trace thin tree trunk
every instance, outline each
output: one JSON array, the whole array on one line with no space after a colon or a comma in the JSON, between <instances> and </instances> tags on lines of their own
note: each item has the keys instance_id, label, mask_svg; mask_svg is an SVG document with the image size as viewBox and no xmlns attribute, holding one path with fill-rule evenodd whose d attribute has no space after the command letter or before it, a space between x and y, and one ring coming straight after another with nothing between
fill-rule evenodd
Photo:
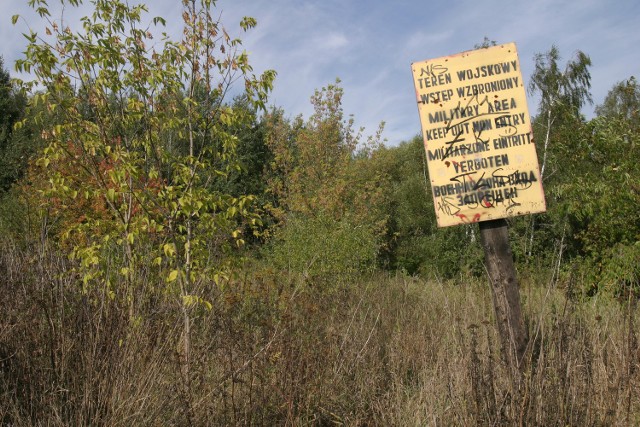
<instances>
[{"instance_id":1,"label":"thin tree trunk","mask_svg":"<svg viewBox=\"0 0 640 427\"><path fill-rule=\"evenodd\" d=\"M540 173L540 183L542 183L546 167L548 145L550 140L550 131L554 120L551 114L551 109L547 113L547 122L545 140L543 150L543 156L541 168ZM529 259L532 255L533 248L535 229L535 216L531 216L531 220L530 237L528 250L526 252Z\"/></svg>"}]
</instances>

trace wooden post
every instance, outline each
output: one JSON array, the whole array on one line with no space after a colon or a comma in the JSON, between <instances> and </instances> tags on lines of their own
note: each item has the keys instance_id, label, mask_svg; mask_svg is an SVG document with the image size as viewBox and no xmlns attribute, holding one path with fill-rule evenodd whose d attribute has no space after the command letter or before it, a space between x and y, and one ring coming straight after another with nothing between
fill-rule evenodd
<instances>
[{"instance_id":1,"label":"wooden post","mask_svg":"<svg viewBox=\"0 0 640 427\"><path fill-rule=\"evenodd\" d=\"M528 339L522 315L517 277L513 261L511 248L508 236L508 226L505 219L480 222L480 232L482 245L484 250L486 267L490 279L497 326L500 338L503 353L514 374L519 377L523 369L523 361Z\"/></svg>"}]
</instances>

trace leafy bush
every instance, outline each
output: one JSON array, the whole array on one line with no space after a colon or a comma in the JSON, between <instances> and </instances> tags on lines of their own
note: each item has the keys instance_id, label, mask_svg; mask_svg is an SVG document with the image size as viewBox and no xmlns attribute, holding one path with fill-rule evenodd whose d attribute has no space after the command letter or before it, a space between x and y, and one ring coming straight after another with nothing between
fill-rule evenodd
<instances>
[{"instance_id":1,"label":"leafy bush","mask_svg":"<svg viewBox=\"0 0 640 427\"><path fill-rule=\"evenodd\" d=\"M292 216L280 231L276 233L275 240L271 247L268 258L276 268L306 275L314 276L339 275L343 276L371 270L375 265L378 249L378 243L374 233L369 227L361 224L357 225L346 219L335 221L326 216Z\"/></svg>"}]
</instances>

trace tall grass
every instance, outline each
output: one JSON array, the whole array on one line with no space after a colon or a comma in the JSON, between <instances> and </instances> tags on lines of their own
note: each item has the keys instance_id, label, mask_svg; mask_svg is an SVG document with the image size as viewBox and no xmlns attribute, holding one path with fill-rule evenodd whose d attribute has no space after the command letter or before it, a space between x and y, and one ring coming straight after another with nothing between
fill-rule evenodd
<instances>
[{"instance_id":1,"label":"tall grass","mask_svg":"<svg viewBox=\"0 0 640 427\"><path fill-rule=\"evenodd\" d=\"M13 426L56 425L348 425L439 426L462 425L640 425L640 385L637 331L639 316L634 301L599 297L584 299L569 291L526 282L521 289L530 342L524 380L512 381L501 357L488 286L484 282L444 283L400 275L378 274L351 280L328 276L299 276L261 266L247 266L222 286L208 284L206 296L214 308L193 310L192 363L188 376L182 375L180 348L181 316L174 301L154 288L152 271L146 272L134 298L136 316L130 317L130 302L99 290L83 290L65 258L31 248L21 248L4 241L0 255L0 424Z\"/></svg>"}]
</instances>

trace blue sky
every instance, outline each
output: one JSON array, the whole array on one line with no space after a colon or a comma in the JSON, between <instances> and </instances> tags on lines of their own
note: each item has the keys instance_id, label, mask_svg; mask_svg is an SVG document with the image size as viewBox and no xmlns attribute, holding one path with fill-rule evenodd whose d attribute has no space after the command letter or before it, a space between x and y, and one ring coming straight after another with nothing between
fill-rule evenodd
<instances>
[{"instance_id":1,"label":"blue sky","mask_svg":"<svg viewBox=\"0 0 640 427\"><path fill-rule=\"evenodd\" d=\"M384 135L390 146L419 134L420 127L410 66L412 62L448 55L471 49L486 37L499 43L513 42L517 44L525 85L529 82L536 53L546 52L555 43L566 62L580 49L591 57L592 93L596 105L600 103L614 84L633 75L640 76L640 32L637 28L640 17L640 0L537 0L433 1L333 0L219 0L217 5L225 25L231 32L241 36L255 70L276 69L278 75L270 103L283 108L291 117L302 113L306 118L312 110L309 99L315 90L341 79L345 94L343 106L346 114L353 114L357 124L365 127L368 133L374 133L382 120L386 123ZM20 57L26 43L21 33L27 31L26 23L20 20L16 26L11 25L11 15L21 14L33 29L41 28L38 17L29 11L25 0L0 0L0 54L13 75L13 62ZM152 16L160 15L167 19L167 31L178 33L181 24L179 0L147 0ZM237 23L245 14L258 19L258 26L242 36ZM530 114L536 114L537 98L529 97ZM82 13L66 10L68 20ZM594 113L592 106L583 111L588 118ZM50 6L54 10L54 0L49 0Z\"/></svg>"}]
</instances>

